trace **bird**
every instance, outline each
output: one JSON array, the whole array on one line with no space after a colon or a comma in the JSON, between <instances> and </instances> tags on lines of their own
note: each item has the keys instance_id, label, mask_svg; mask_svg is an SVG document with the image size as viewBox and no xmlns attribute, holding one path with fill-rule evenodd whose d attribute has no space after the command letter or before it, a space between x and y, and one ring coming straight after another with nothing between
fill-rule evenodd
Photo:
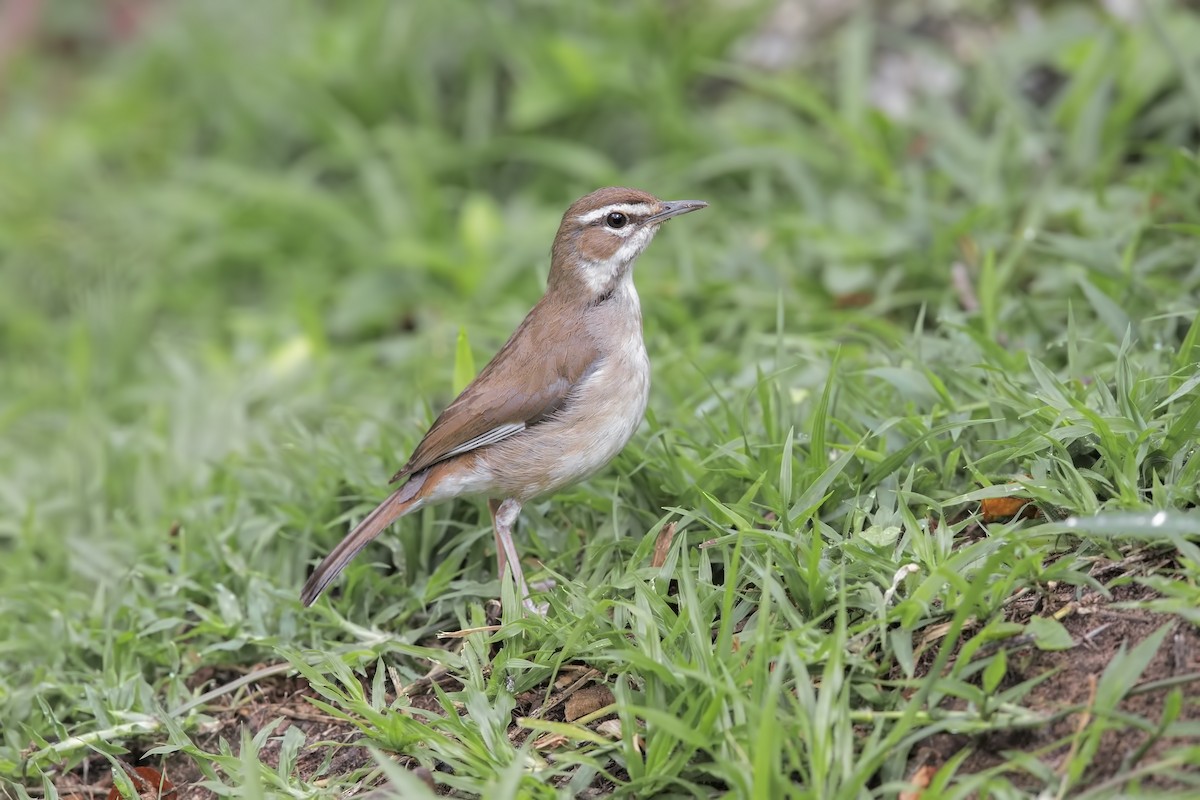
<instances>
[{"instance_id":1,"label":"bird","mask_svg":"<svg viewBox=\"0 0 1200 800\"><path fill-rule=\"evenodd\" d=\"M643 340L640 300L633 282L633 265L666 220L707 207L707 202L696 200L662 201L643 190L610 186L593 191L571 204L563 216L551 249L551 265L544 294L494 357L441 413L390 482L399 486L342 539L311 573L301 591L301 603L309 607L365 546L400 518L419 509L460 497L487 497L497 552L498 577L503 581L509 569L524 607L540 614L545 609L532 603L512 534L523 504L586 479L600 470L622 450L641 423L650 393L650 364Z\"/></svg>"}]
</instances>

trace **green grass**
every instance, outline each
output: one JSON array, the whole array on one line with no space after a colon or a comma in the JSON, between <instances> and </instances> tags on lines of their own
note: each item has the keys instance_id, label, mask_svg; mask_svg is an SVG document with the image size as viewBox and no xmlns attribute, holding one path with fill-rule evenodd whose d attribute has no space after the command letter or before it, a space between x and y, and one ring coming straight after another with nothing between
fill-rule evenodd
<instances>
[{"instance_id":1,"label":"green grass","mask_svg":"<svg viewBox=\"0 0 1200 800\"><path fill-rule=\"evenodd\" d=\"M1005 615L1016 594L1142 586L1154 595L1131 606L1200 623L1200 465L1199 68L1195 12L1153 1L1140 21L1124 24L1085 4L1055 4L1024 30L996 4L949 4L974 37L966 55L912 28L914 3L851 16L804 48L800 65L770 73L735 56L770 8L738 3L283 3L170 5L135 41L55 59L44 46L9 65L0 149L0 787L27 798L93 753L188 756L223 795L325 796L383 772L412 798L430 792L392 757L404 753L459 797L570 797L595 784L627 797L894 797L928 737L1047 727L1049 712L1025 702L1040 676L1017 676L1018 652L996 644L1025 633L1047 652L1069 643L1050 609L1027 623ZM487 515L480 503L443 505L404 522L349 567L334 596L305 611L295 599L309 566L372 505L462 376L462 346L482 366L540 294L557 217L576 196L608 183L709 200L712 208L666 230L636 267L655 382L646 424L610 469L583 485L525 507L518 541L558 582L547 619L512 619L443 650L436 633L486 624L485 603L498 595ZM1001 769L959 771L966 754L942 765L926 797L1118 797L1154 773L1194 782L1200 762L1194 683L1149 720L1120 710L1162 641L1152 636L1114 655L1059 767L1013 749ZM228 729L225 746L202 748L200 734L218 712L189 705L196 671L286 662L305 675L327 713L357 727L379 749L378 769L310 777L288 770L303 742L284 732L285 765L272 769L256 756L274 729ZM511 734L516 699L578 661L600 670L613 692L620 739L566 721L534 721L525 744ZM909 119L890 119L870 105L871 81L887 53L929 59L951 76L954 93L917 93ZM425 674L434 662L462 681L437 697L446 715L408 707L391 692ZM1036 502L1040 518L979 526L978 500L1016 495ZM1158 747L1116 768L1102 738L1108 730L1153 732ZM1091 569L1149 547L1166 567L1100 582ZM1062 88L1040 104L1025 89L1034 68L1053 69ZM46 25L93 31L101 20L56 10ZM666 523L677 526L665 565L650 566L656 538ZM532 746L542 732L566 734L570 745L549 752ZM978 306L964 305L952 265L969 277Z\"/></svg>"}]
</instances>

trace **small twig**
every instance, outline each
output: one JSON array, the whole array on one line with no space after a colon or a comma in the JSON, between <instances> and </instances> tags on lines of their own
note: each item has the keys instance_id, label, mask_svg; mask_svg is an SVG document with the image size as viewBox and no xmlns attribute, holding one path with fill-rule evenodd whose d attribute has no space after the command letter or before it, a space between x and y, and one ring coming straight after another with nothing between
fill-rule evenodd
<instances>
[{"instance_id":1,"label":"small twig","mask_svg":"<svg viewBox=\"0 0 1200 800\"><path fill-rule=\"evenodd\" d=\"M971 663L994 654L1001 649L1017 650L1021 648L1032 646L1036 644L1036 638L1029 634L1022 634L1003 639L996 640L984 643L972 654L970 660L966 663ZM947 672L952 672L957 666L958 658L950 660L947 666Z\"/></svg>"},{"instance_id":2,"label":"small twig","mask_svg":"<svg viewBox=\"0 0 1200 800\"><path fill-rule=\"evenodd\" d=\"M1093 640L1112 625L1112 623L1104 623L1083 636L1081 640L1087 647L1094 648Z\"/></svg>"},{"instance_id":3,"label":"small twig","mask_svg":"<svg viewBox=\"0 0 1200 800\"><path fill-rule=\"evenodd\" d=\"M443 664L435 664L433 668L425 675L418 678L409 684L399 688L399 694L406 696L411 696L414 690L438 683L449 673L449 669Z\"/></svg>"},{"instance_id":4,"label":"small twig","mask_svg":"<svg viewBox=\"0 0 1200 800\"><path fill-rule=\"evenodd\" d=\"M1016 602L1021 599L1030 592L1029 587L1022 587L1000 603L1000 607L1006 607Z\"/></svg>"},{"instance_id":5,"label":"small twig","mask_svg":"<svg viewBox=\"0 0 1200 800\"><path fill-rule=\"evenodd\" d=\"M280 715L288 718L305 721L325 723L338 722L337 718L324 714L303 711L299 709L290 708L281 704L278 704L273 707L278 711Z\"/></svg>"},{"instance_id":6,"label":"small twig","mask_svg":"<svg viewBox=\"0 0 1200 800\"><path fill-rule=\"evenodd\" d=\"M1088 677L1088 684L1089 688L1088 699L1076 724L1070 747L1067 753L1060 763L1056 771L1062 778L1057 796L1059 800L1064 797L1069 785L1066 775L1069 766L1078 753L1082 740L1084 732L1091 721L1098 687L1098 681L1096 675L1091 673Z\"/></svg>"},{"instance_id":7,"label":"small twig","mask_svg":"<svg viewBox=\"0 0 1200 800\"><path fill-rule=\"evenodd\" d=\"M495 632L502 629L503 625L488 625L486 626L481 626L449 632L439 632L436 638L443 639L461 639L475 633Z\"/></svg>"}]
</instances>

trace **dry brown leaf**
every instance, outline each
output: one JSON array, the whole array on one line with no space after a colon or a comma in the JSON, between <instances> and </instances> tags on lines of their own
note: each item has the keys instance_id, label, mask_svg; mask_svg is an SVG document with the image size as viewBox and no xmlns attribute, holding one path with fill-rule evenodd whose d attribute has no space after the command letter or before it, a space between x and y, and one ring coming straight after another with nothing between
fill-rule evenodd
<instances>
[{"instance_id":1,"label":"dry brown leaf","mask_svg":"<svg viewBox=\"0 0 1200 800\"><path fill-rule=\"evenodd\" d=\"M945 622L932 625L925 629L918 648L924 648L944 637L950 631L953 626L953 622Z\"/></svg>"},{"instance_id":2,"label":"dry brown leaf","mask_svg":"<svg viewBox=\"0 0 1200 800\"><path fill-rule=\"evenodd\" d=\"M998 498L987 498L980 501L980 513L984 522L1006 522L1016 519L1030 519L1040 517L1040 510L1032 504L1030 499L1018 497L1000 497Z\"/></svg>"},{"instance_id":3,"label":"dry brown leaf","mask_svg":"<svg viewBox=\"0 0 1200 800\"><path fill-rule=\"evenodd\" d=\"M555 681L554 686L555 690L562 691L588 673L595 673L596 677L600 673L593 668L583 664L567 664L562 667Z\"/></svg>"},{"instance_id":4,"label":"dry brown leaf","mask_svg":"<svg viewBox=\"0 0 1200 800\"><path fill-rule=\"evenodd\" d=\"M599 723L596 728L597 732L610 738L618 740L622 738L622 731L621 720L618 718L612 718Z\"/></svg>"},{"instance_id":5,"label":"dry brown leaf","mask_svg":"<svg viewBox=\"0 0 1200 800\"><path fill-rule=\"evenodd\" d=\"M617 718L612 718L600 723L596 727L597 732L609 738L620 741L623 737L623 731L621 720ZM633 744L639 754L644 753L644 738L639 734L635 735Z\"/></svg>"},{"instance_id":6,"label":"dry brown leaf","mask_svg":"<svg viewBox=\"0 0 1200 800\"><path fill-rule=\"evenodd\" d=\"M937 771L936 767L932 765L927 764L917 769L909 781L913 788L899 793L898 800L920 800L923 790L928 788L933 777Z\"/></svg>"},{"instance_id":7,"label":"dry brown leaf","mask_svg":"<svg viewBox=\"0 0 1200 800\"><path fill-rule=\"evenodd\" d=\"M179 795L173 784L169 781L155 768L143 766L126 772L136 791L143 800L174 800ZM115 784L107 795L107 800L121 800L121 795Z\"/></svg>"},{"instance_id":8,"label":"dry brown leaf","mask_svg":"<svg viewBox=\"0 0 1200 800\"><path fill-rule=\"evenodd\" d=\"M561 747L568 743L568 737L562 734L547 733L534 741L534 748L541 750L550 749L556 749Z\"/></svg>"},{"instance_id":9,"label":"dry brown leaf","mask_svg":"<svg viewBox=\"0 0 1200 800\"><path fill-rule=\"evenodd\" d=\"M651 563L652 568L661 568L665 563L673 540L677 525L676 521L671 521L663 526L656 538Z\"/></svg>"},{"instance_id":10,"label":"dry brown leaf","mask_svg":"<svg viewBox=\"0 0 1200 800\"><path fill-rule=\"evenodd\" d=\"M566 701L564 715L567 722L574 722L616 701L610 689L605 684L593 684L577 691Z\"/></svg>"}]
</instances>

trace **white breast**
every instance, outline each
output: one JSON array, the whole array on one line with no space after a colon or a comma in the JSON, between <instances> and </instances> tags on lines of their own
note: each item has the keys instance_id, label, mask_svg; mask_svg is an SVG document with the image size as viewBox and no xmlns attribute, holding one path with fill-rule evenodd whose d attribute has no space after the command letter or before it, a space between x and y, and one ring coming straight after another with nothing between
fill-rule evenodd
<instances>
[{"instance_id":1,"label":"white breast","mask_svg":"<svg viewBox=\"0 0 1200 800\"><path fill-rule=\"evenodd\" d=\"M628 442L642 422L648 399L650 382L650 366L641 336L629 338L607 355L599 368L586 380L560 420L555 421L554 439L549 441L554 451L548 491L580 480L599 470L615 457Z\"/></svg>"},{"instance_id":2,"label":"white breast","mask_svg":"<svg viewBox=\"0 0 1200 800\"><path fill-rule=\"evenodd\" d=\"M603 354L598 367L578 385L559 413L525 432L481 451L480 467L491 475L492 494L524 500L552 492L590 476L610 462L628 442L642 421L649 396L650 366L642 339L640 307L631 279L625 279L609 302L613 304L613 320L605 325Z\"/></svg>"}]
</instances>

